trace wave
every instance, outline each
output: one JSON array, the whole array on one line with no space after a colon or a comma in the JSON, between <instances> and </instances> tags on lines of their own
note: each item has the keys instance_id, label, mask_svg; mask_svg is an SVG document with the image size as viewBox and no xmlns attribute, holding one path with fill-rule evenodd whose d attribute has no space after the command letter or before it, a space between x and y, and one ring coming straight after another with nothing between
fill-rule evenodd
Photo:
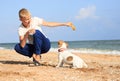
<instances>
[{"instance_id":1,"label":"wave","mask_svg":"<svg viewBox=\"0 0 120 81\"><path fill-rule=\"evenodd\" d=\"M84 53L89 54L87 53L92 54L114 54L117 55L115 54L120 55L120 51L116 50L101 50L95 49L91 49L83 48L85 49L79 48L81 49L68 49L68 51L78 53ZM56 48L51 48L50 51L53 52L57 52L58 49Z\"/></svg>"},{"instance_id":2,"label":"wave","mask_svg":"<svg viewBox=\"0 0 120 81\"><path fill-rule=\"evenodd\" d=\"M7 48L1 47L0 48L1 49L5 49Z\"/></svg>"},{"instance_id":3,"label":"wave","mask_svg":"<svg viewBox=\"0 0 120 81\"><path fill-rule=\"evenodd\" d=\"M4 49L8 49L13 50L13 48L1 47L0 46L0 50Z\"/></svg>"}]
</instances>

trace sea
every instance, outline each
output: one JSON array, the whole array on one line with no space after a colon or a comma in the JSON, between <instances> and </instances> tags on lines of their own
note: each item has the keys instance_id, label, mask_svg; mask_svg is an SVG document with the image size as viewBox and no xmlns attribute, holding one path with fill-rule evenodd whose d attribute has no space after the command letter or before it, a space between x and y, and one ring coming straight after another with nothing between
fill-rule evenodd
<instances>
[{"instance_id":1,"label":"sea","mask_svg":"<svg viewBox=\"0 0 120 81\"><path fill-rule=\"evenodd\" d=\"M73 52L82 53L97 54L113 54L120 55L120 40L88 40L90 41L86 40L84 41L65 41L69 44L68 49L69 51ZM16 43L0 43L0 49L7 49L14 50L14 47ZM57 42L51 42L51 47L50 51L57 52L58 47Z\"/></svg>"}]
</instances>

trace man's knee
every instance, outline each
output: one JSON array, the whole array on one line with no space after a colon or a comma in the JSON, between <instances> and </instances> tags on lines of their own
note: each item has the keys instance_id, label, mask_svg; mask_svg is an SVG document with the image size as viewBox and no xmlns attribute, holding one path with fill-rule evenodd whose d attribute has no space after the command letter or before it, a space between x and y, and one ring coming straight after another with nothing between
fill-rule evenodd
<instances>
[{"instance_id":1,"label":"man's knee","mask_svg":"<svg viewBox=\"0 0 120 81\"><path fill-rule=\"evenodd\" d=\"M38 30L37 29L33 35L34 38L44 38L45 36Z\"/></svg>"},{"instance_id":2,"label":"man's knee","mask_svg":"<svg viewBox=\"0 0 120 81\"><path fill-rule=\"evenodd\" d=\"M41 53L47 53L50 49L51 46L49 45L47 46L41 50Z\"/></svg>"}]
</instances>

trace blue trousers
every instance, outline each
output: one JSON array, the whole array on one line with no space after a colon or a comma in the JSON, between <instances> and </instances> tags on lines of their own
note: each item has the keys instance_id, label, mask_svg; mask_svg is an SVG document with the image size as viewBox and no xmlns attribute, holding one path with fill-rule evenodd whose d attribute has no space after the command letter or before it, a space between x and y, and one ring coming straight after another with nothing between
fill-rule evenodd
<instances>
[{"instance_id":1,"label":"blue trousers","mask_svg":"<svg viewBox=\"0 0 120 81\"><path fill-rule=\"evenodd\" d=\"M35 34L33 34L33 44L26 44L23 49L20 45L20 43L16 44L14 48L16 52L21 54L25 56L32 57L33 53L35 54L39 54L37 55L42 54L48 52L51 46L50 41L50 40L43 35L39 30L36 30Z\"/></svg>"}]
</instances>

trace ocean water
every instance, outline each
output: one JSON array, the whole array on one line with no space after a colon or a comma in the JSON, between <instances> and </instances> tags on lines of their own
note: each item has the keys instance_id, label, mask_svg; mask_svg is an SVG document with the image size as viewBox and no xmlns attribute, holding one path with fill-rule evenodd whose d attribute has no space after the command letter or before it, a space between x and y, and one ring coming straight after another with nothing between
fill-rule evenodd
<instances>
[{"instance_id":1,"label":"ocean water","mask_svg":"<svg viewBox=\"0 0 120 81\"><path fill-rule=\"evenodd\" d=\"M89 41L65 41L69 44L68 48L69 46L68 50L72 52L87 53L93 54L91 53L100 54L116 54L120 55L120 40L91 40ZM14 47L16 43L0 43L0 49L14 49ZM56 51L57 52L58 47L57 42L51 42L51 46L52 46L50 50L51 51Z\"/></svg>"}]
</instances>

